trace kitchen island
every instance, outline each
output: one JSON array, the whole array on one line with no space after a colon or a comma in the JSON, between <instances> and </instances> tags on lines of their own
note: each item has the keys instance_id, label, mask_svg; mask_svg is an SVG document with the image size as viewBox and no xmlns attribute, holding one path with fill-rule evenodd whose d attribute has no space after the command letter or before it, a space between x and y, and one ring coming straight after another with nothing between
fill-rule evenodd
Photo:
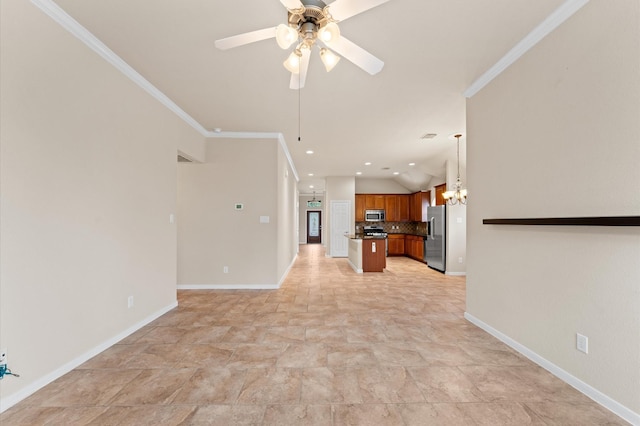
<instances>
[{"instance_id":1,"label":"kitchen island","mask_svg":"<svg viewBox=\"0 0 640 426\"><path fill-rule=\"evenodd\" d=\"M350 266L358 273L369 272L382 272L386 266L386 239L379 237L369 237L358 234L347 236L349 239L349 253L348 258Z\"/></svg>"}]
</instances>

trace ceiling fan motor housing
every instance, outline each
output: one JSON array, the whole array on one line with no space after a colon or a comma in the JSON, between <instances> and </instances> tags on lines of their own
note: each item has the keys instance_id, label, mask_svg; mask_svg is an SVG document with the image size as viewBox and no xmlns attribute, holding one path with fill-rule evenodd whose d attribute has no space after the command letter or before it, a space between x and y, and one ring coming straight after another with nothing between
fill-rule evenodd
<instances>
[{"instance_id":1,"label":"ceiling fan motor housing","mask_svg":"<svg viewBox=\"0 0 640 426\"><path fill-rule=\"evenodd\" d=\"M319 29L323 26L327 24L330 20L326 12L326 4L320 0L302 0L304 8L288 11L288 25L297 30L301 38L310 46L315 40Z\"/></svg>"}]
</instances>

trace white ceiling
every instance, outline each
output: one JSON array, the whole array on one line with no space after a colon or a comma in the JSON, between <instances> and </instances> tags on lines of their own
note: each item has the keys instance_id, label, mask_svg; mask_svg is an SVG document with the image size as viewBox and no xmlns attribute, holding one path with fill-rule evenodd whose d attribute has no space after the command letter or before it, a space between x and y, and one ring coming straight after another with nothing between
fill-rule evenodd
<instances>
[{"instance_id":1,"label":"white ceiling","mask_svg":"<svg viewBox=\"0 0 640 426\"><path fill-rule=\"evenodd\" d=\"M562 4L563 0L393 0L340 23L341 33L385 62L384 69L373 77L343 58L331 73L326 73L316 51L312 56L306 86L300 91L288 89L290 75L281 64L290 52L281 50L273 39L222 51L213 47L216 39L286 23L286 10L278 0L56 0L57 4L209 131L218 128L226 132L282 132L300 178L300 193L323 192L325 176L354 176L359 170L363 177L392 178L394 170L402 174L395 178L410 190L425 188L433 175L443 177L446 158L455 156L455 142L449 135L465 131L465 90L533 29ZM437 133L433 140L420 139L426 133Z\"/></svg>"}]
</instances>

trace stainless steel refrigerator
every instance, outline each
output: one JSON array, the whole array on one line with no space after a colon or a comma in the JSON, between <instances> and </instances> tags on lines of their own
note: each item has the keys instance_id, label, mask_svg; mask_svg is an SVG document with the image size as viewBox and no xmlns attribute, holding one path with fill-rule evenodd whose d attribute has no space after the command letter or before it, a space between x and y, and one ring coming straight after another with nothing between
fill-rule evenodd
<instances>
[{"instance_id":1,"label":"stainless steel refrigerator","mask_svg":"<svg viewBox=\"0 0 640 426\"><path fill-rule=\"evenodd\" d=\"M440 206L427 207L428 234L424 244L424 259L429 267L444 273L446 266L446 206L442 205Z\"/></svg>"}]
</instances>

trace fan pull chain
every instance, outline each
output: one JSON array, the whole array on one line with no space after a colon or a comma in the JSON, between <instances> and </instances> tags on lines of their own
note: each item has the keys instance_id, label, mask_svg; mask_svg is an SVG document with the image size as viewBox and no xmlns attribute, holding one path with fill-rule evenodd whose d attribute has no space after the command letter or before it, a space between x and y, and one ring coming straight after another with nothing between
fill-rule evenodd
<instances>
[{"instance_id":1,"label":"fan pull chain","mask_svg":"<svg viewBox=\"0 0 640 426\"><path fill-rule=\"evenodd\" d=\"M301 139L301 89L300 84L301 78L300 76L301 72L299 72L298 75L298 127L298 140L300 143Z\"/></svg>"}]
</instances>

